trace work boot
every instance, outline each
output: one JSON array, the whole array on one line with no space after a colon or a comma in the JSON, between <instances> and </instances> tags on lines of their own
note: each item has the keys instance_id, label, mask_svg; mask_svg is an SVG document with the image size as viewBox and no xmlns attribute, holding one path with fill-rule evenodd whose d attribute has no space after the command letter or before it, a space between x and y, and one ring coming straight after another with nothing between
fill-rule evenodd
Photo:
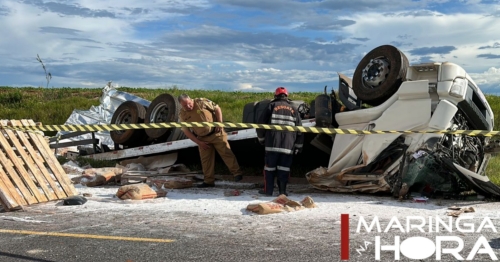
<instances>
[{"instance_id":1,"label":"work boot","mask_svg":"<svg viewBox=\"0 0 500 262\"><path fill-rule=\"evenodd\" d=\"M279 181L278 184L279 191L279 195L284 194L286 196L288 196L288 193L286 191L287 182Z\"/></svg>"},{"instance_id":2,"label":"work boot","mask_svg":"<svg viewBox=\"0 0 500 262\"><path fill-rule=\"evenodd\" d=\"M216 185L214 184L209 184L204 182L196 187L200 188L204 188L213 187Z\"/></svg>"},{"instance_id":3,"label":"work boot","mask_svg":"<svg viewBox=\"0 0 500 262\"><path fill-rule=\"evenodd\" d=\"M267 194L264 189L262 189L257 192L260 194L262 194L268 196L272 196L272 194Z\"/></svg>"},{"instance_id":4,"label":"work boot","mask_svg":"<svg viewBox=\"0 0 500 262\"><path fill-rule=\"evenodd\" d=\"M243 177L242 175L238 175L234 177L234 181L237 182L241 181Z\"/></svg>"}]
</instances>

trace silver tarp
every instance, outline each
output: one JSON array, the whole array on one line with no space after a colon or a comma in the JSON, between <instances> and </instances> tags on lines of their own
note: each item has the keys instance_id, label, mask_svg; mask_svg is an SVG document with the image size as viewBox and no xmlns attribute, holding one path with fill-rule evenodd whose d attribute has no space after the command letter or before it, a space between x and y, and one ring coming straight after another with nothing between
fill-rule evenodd
<instances>
[{"instance_id":1,"label":"silver tarp","mask_svg":"<svg viewBox=\"0 0 500 262\"><path fill-rule=\"evenodd\" d=\"M103 89L103 92L100 101L100 105L96 106L92 106L89 110L79 110L75 109L64 124L67 125L103 124L110 124L113 114L120 104L126 101L134 101L147 107L152 102L129 93L117 90L116 87L112 87L110 81ZM114 147L114 143L108 131L102 131L98 132L95 132L95 138L100 140L100 144L104 144L112 148ZM78 136L58 141L61 142L79 141L85 139L91 139L92 137L91 133ZM61 131L57 133L58 136L72 132L65 131Z\"/></svg>"}]
</instances>

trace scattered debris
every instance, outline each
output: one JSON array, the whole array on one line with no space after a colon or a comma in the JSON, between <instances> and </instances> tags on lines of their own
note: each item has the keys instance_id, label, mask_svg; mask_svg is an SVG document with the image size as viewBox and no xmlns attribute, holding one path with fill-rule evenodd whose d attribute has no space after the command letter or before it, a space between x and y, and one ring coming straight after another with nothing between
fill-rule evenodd
<instances>
[{"instance_id":1,"label":"scattered debris","mask_svg":"<svg viewBox=\"0 0 500 262\"><path fill-rule=\"evenodd\" d=\"M465 213L471 213L475 212L475 209L472 207L462 207L452 206L447 209L452 210L447 212L448 217L449 216L458 217L460 214Z\"/></svg>"},{"instance_id":2,"label":"scattered debris","mask_svg":"<svg viewBox=\"0 0 500 262\"><path fill-rule=\"evenodd\" d=\"M288 198L284 195L277 196L277 198L270 202L266 202L257 204L250 204L247 206L247 210L260 214L266 214L279 213L284 211L291 212L301 210L307 208L316 208L317 206L311 197L307 196L300 202L295 201Z\"/></svg>"},{"instance_id":3,"label":"scattered debris","mask_svg":"<svg viewBox=\"0 0 500 262\"><path fill-rule=\"evenodd\" d=\"M69 197L65 199L64 198L63 205L82 205L86 203L87 201L87 199L83 196L71 196L73 197Z\"/></svg>"},{"instance_id":4,"label":"scattered debris","mask_svg":"<svg viewBox=\"0 0 500 262\"><path fill-rule=\"evenodd\" d=\"M156 170L161 168L168 167L174 165L177 160L177 152L165 155L152 156L148 157L141 156L137 158L133 159L124 160L120 162L120 165L126 166L129 164L140 164L146 168L144 169L151 170Z\"/></svg>"},{"instance_id":5,"label":"scattered debris","mask_svg":"<svg viewBox=\"0 0 500 262\"><path fill-rule=\"evenodd\" d=\"M241 192L239 190L235 189L233 190L227 190L224 192L224 196L240 196L241 194Z\"/></svg>"},{"instance_id":6,"label":"scattered debris","mask_svg":"<svg viewBox=\"0 0 500 262\"><path fill-rule=\"evenodd\" d=\"M161 189L154 190L149 186L146 184L136 184L134 185L127 185L121 186L118 190L116 194L117 197L123 200L129 199L134 200L152 199L154 198L161 197L165 197L167 193L167 192Z\"/></svg>"},{"instance_id":7,"label":"scattered debris","mask_svg":"<svg viewBox=\"0 0 500 262\"><path fill-rule=\"evenodd\" d=\"M87 169L82 173L83 178L80 179L80 184L90 187L92 187L104 185L108 184L110 181L114 181L115 177L122 174L122 169L120 168L90 168L92 169Z\"/></svg>"},{"instance_id":8,"label":"scattered debris","mask_svg":"<svg viewBox=\"0 0 500 262\"><path fill-rule=\"evenodd\" d=\"M421 203L427 203L429 199L427 197L423 196L424 197L414 197L413 200L414 202Z\"/></svg>"},{"instance_id":9,"label":"scattered debris","mask_svg":"<svg viewBox=\"0 0 500 262\"><path fill-rule=\"evenodd\" d=\"M29 217L22 218L6 216L0 216L3 220L7 220L19 222L37 223L50 223L46 221L34 220L33 218Z\"/></svg>"},{"instance_id":10,"label":"scattered debris","mask_svg":"<svg viewBox=\"0 0 500 262\"><path fill-rule=\"evenodd\" d=\"M158 177L148 178L146 183L149 185L155 184L158 188L165 187L163 188L176 189L189 188L193 186L193 181L194 180L180 177L159 176L161 177Z\"/></svg>"}]
</instances>

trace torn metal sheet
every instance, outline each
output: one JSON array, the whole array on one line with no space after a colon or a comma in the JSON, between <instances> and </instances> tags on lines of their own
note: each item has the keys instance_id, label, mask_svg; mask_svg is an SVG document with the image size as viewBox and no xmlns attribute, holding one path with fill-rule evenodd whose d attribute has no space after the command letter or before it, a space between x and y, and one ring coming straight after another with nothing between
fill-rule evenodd
<instances>
[{"instance_id":1,"label":"torn metal sheet","mask_svg":"<svg viewBox=\"0 0 500 262\"><path fill-rule=\"evenodd\" d=\"M114 112L124 101L134 101L148 107L151 102L142 98L129 93L117 90L118 86L112 86L110 81L108 84L103 88L99 106L93 106L88 110L79 110L75 109L64 124L67 125L103 124L110 124ZM104 144L111 148L114 148L114 143L110 136L109 131L101 131L99 132L95 132L95 138L100 140L100 144ZM65 142L78 141L86 139L91 139L92 135L89 133L59 141L61 143ZM67 131L61 131L56 134L61 135L71 133Z\"/></svg>"}]
</instances>

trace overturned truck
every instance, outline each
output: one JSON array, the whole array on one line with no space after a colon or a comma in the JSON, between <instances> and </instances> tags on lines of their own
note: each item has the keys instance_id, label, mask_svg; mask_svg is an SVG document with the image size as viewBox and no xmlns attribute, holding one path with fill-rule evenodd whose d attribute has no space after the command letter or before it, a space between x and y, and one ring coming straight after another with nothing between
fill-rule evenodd
<instances>
[{"instance_id":1,"label":"overturned truck","mask_svg":"<svg viewBox=\"0 0 500 262\"><path fill-rule=\"evenodd\" d=\"M494 115L482 92L463 68L450 62L418 64L410 66L407 58L401 51L389 44L374 49L364 56L356 68L352 80L339 73L339 84L338 101L335 95L330 95L329 101L326 94L317 97L315 105L316 111L316 126L360 130L406 131L439 130L493 130ZM404 198L415 192L430 196L438 194L451 197L458 197L465 192L474 191L478 194L490 197L500 197L500 189L487 178L485 171L494 149L491 145L489 137L430 133L390 133L386 134L354 135L339 134L332 136L322 134L321 145L331 150L327 168L320 167L307 173L306 177L311 185L318 189L336 192L363 192L372 193L381 192L392 193L395 197Z\"/></svg>"}]
</instances>

